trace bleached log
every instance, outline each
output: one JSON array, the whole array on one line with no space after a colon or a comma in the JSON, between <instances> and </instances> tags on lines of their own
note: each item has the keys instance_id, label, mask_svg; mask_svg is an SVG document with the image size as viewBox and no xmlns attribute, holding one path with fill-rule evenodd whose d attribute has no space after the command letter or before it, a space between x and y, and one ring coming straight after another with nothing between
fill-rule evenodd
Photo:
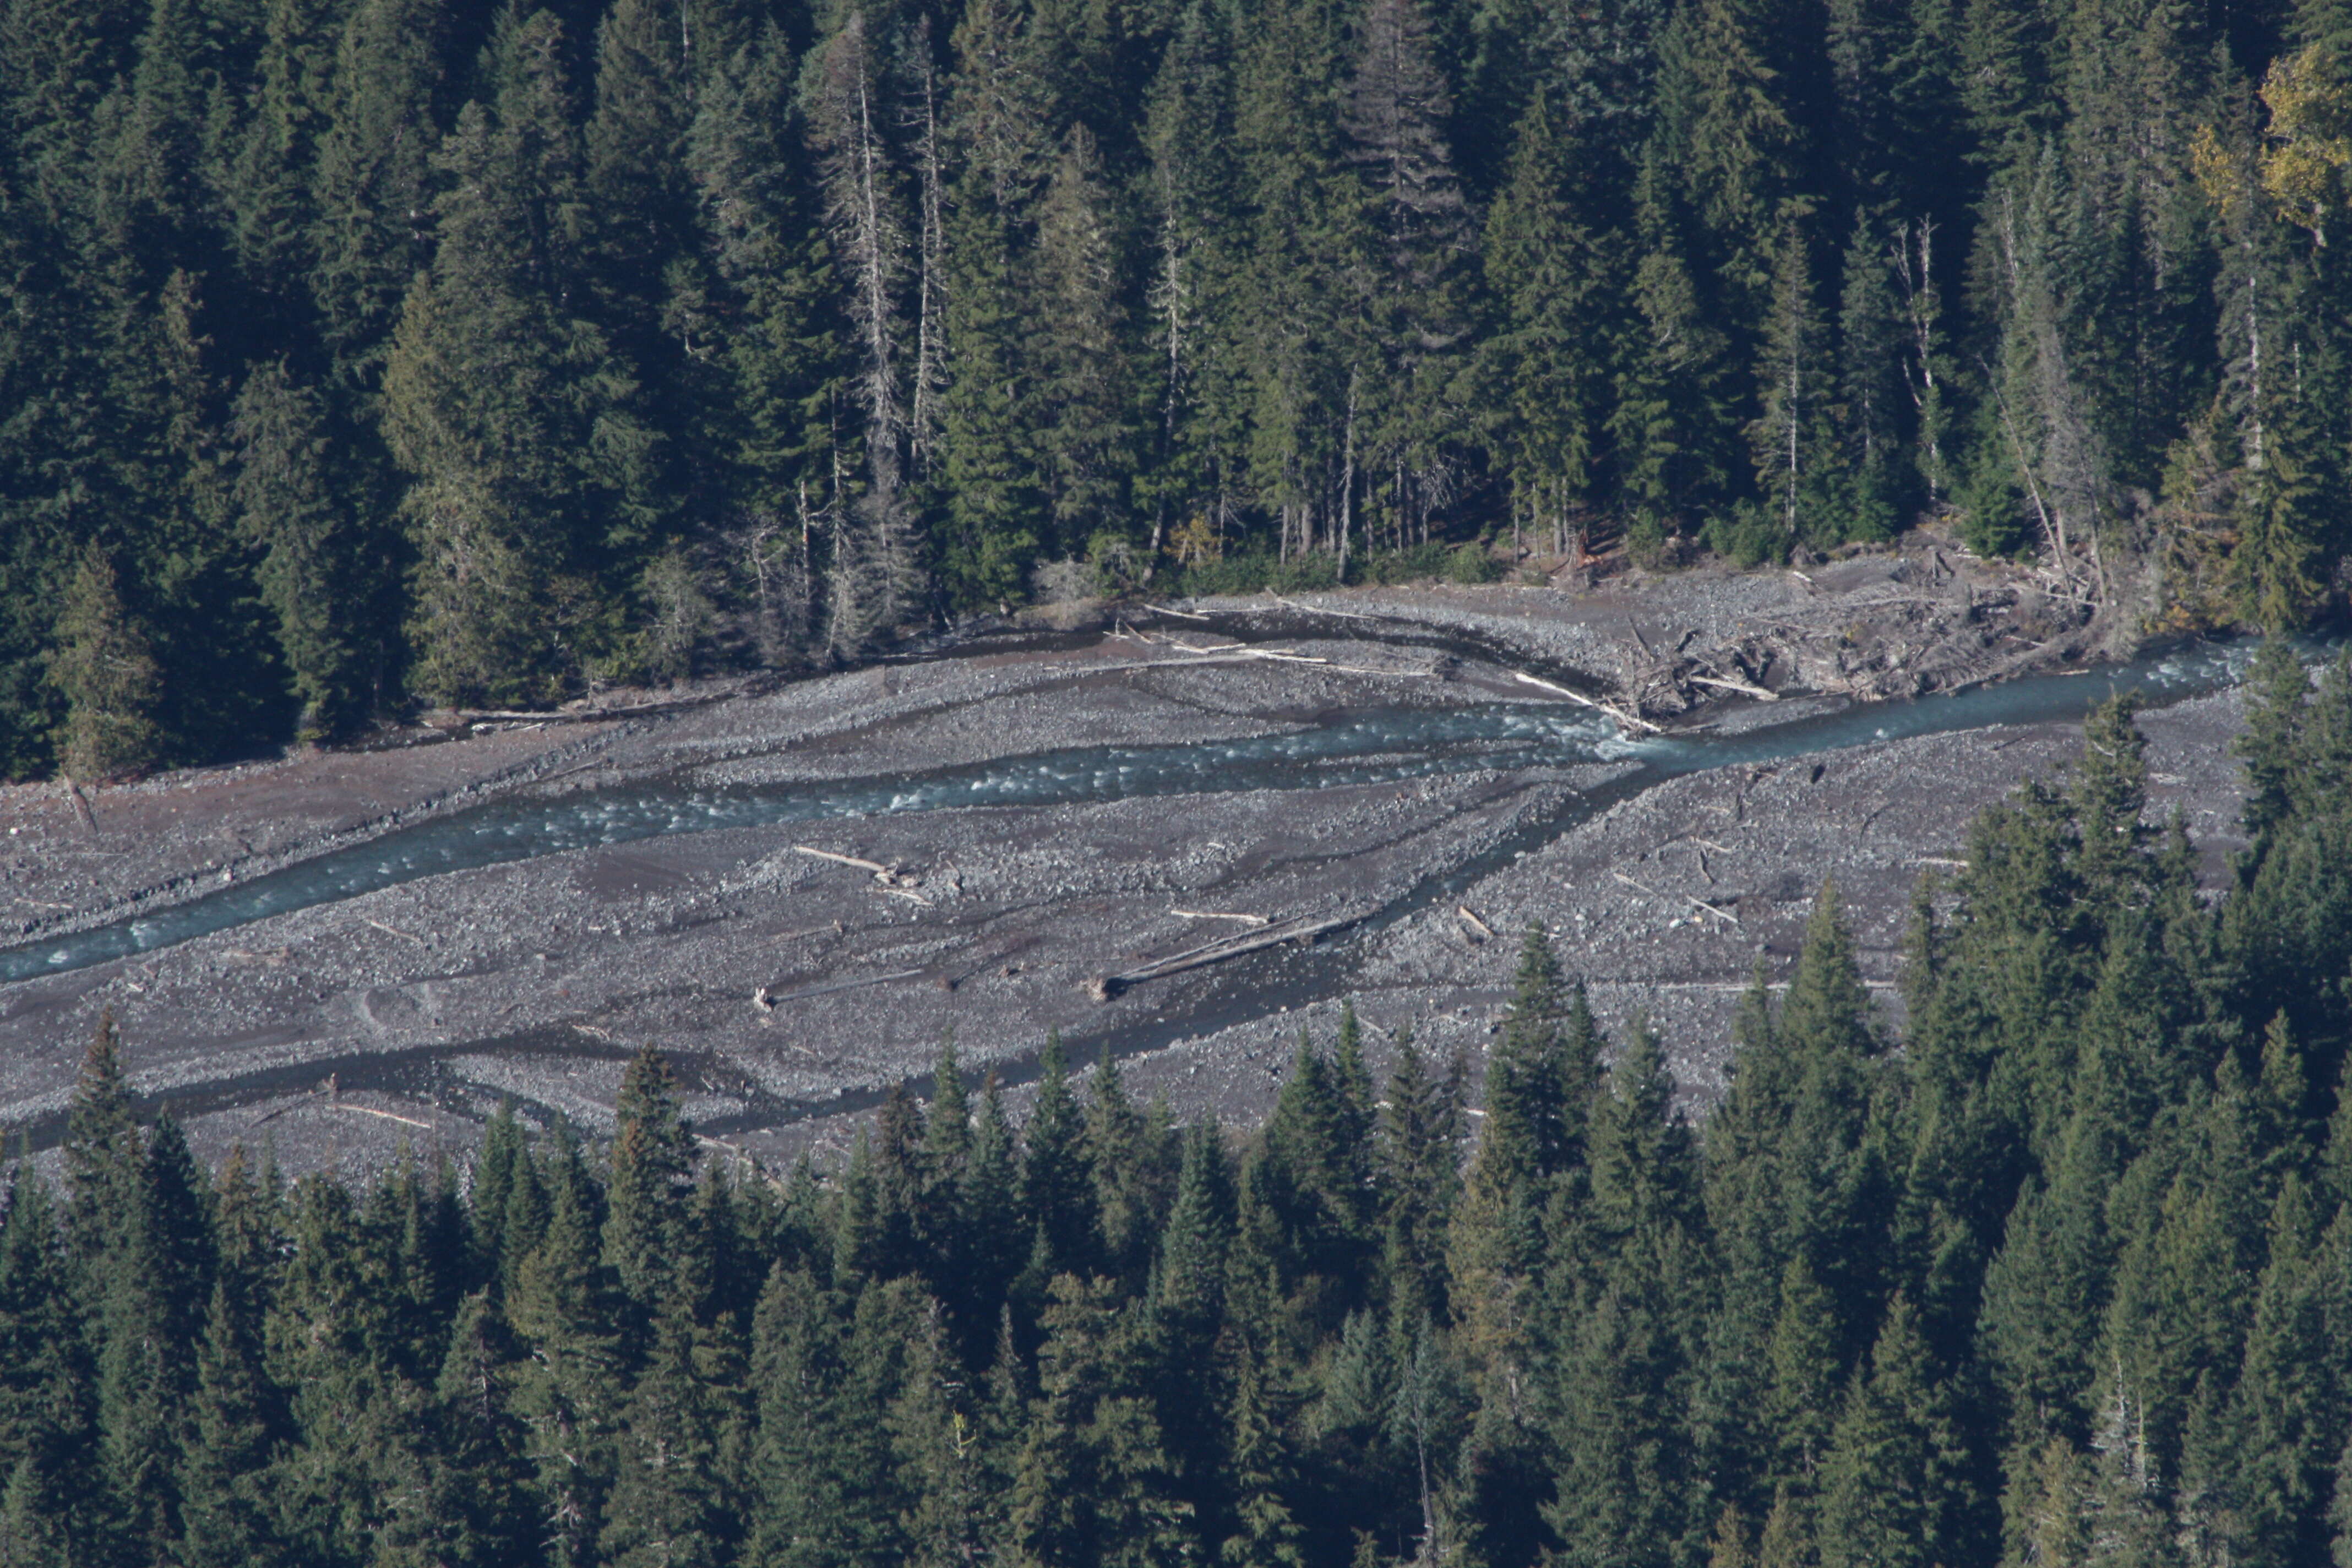
<instances>
[{"instance_id":1,"label":"bleached log","mask_svg":"<svg viewBox=\"0 0 2352 1568\"><path fill-rule=\"evenodd\" d=\"M1685 678L1694 683L1730 690L1750 696L1764 701L1777 701L1780 700L1779 694L1752 683L1736 679L1691 674Z\"/></svg>"},{"instance_id":2,"label":"bleached log","mask_svg":"<svg viewBox=\"0 0 2352 1568\"><path fill-rule=\"evenodd\" d=\"M1515 679L1564 698L1578 705L1606 713L1624 727L1653 734L1664 734L1663 728L1614 704L1593 700L1565 687L1522 671L1512 671Z\"/></svg>"}]
</instances>

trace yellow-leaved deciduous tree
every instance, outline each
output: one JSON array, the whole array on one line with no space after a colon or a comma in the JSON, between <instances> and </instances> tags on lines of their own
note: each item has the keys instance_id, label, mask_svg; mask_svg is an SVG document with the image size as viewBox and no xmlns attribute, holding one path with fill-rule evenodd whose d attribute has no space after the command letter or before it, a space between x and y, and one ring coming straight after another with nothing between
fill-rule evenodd
<instances>
[{"instance_id":1,"label":"yellow-leaved deciduous tree","mask_svg":"<svg viewBox=\"0 0 2352 1568\"><path fill-rule=\"evenodd\" d=\"M2352 65L2327 44L2317 44L2279 58L2272 66L2260 94L2270 113L2269 141L2262 155L2261 182L2283 218L2309 231L2317 244L2326 245L2326 227L2332 214L2347 205L2347 169L2352 169Z\"/></svg>"}]
</instances>

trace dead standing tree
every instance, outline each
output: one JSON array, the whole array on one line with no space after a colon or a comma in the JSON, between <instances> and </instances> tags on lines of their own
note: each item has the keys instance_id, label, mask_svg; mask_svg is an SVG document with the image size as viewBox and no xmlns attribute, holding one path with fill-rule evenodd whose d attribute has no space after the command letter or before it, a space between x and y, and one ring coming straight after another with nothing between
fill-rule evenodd
<instances>
[{"instance_id":1,"label":"dead standing tree","mask_svg":"<svg viewBox=\"0 0 2352 1568\"><path fill-rule=\"evenodd\" d=\"M810 142L816 153L830 235L845 285L859 356L855 395L866 416L866 447L873 491L887 500L898 489L905 422L899 392L898 355L903 329L898 285L904 260L905 237L896 175L877 113L882 77L863 11L854 13L821 50L808 113Z\"/></svg>"}]
</instances>

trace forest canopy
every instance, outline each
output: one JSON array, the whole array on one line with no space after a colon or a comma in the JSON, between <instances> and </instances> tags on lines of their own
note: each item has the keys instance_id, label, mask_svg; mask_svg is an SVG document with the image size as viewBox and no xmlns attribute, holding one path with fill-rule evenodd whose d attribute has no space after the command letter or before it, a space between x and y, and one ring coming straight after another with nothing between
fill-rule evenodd
<instances>
[{"instance_id":1,"label":"forest canopy","mask_svg":"<svg viewBox=\"0 0 2352 1568\"><path fill-rule=\"evenodd\" d=\"M576 0L476 7L429 0L5 0L0 6L0 776L110 774L348 728L413 703L540 704L604 683L838 660L907 624L1011 606L1034 593L1347 578L1501 536L1550 552L1606 536L1654 552L1693 538L1744 563L1887 535L1941 514L1980 552L2151 563L2188 623L2298 626L2328 599L2345 545L2352 337L2340 222L2352 161L2352 12L2336 0L2198 5L1998 0Z\"/></svg>"},{"instance_id":2,"label":"forest canopy","mask_svg":"<svg viewBox=\"0 0 2352 1568\"><path fill-rule=\"evenodd\" d=\"M706 1565L1139 1565L1653 1568L2309 1567L2352 1550L2352 1099L2343 1092L2352 972L2352 658L2319 686L2273 642L2250 704L2244 850L2215 900L2183 826L2145 824L2147 762L2127 705L2100 710L2071 779L2029 784L1972 826L1963 870L1923 889L1906 963L1900 1032L1872 1005L1833 889L1824 887L1785 984L1759 974L1739 1012L1726 1096L1708 1111L1681 1100L1661 1039L1637 1016L1608 1038L1544 931L1531 930L1471 1109L1472 1069L1342 1013L1335 1037L1302 1036L1265 1126L1245 1137L1134 1101L1113 1059L1075 1075L1052 1040L1019 1123L993 1076L974 1094L945 1049L925 1102L899 1086L835 1170L761 1171L691 1132L669 1068L650 1046L626 1069L609 1142L501 1110L469 1168L407 1160L361 1190L316 1173L289 1185L240 1150L208 1174L169 1113L140 1125L110 1015L93 1038L62 1141L62 1189L20 1163L0 1228L0 1546L11 1563Z\"/></svg>"}]
</instances>

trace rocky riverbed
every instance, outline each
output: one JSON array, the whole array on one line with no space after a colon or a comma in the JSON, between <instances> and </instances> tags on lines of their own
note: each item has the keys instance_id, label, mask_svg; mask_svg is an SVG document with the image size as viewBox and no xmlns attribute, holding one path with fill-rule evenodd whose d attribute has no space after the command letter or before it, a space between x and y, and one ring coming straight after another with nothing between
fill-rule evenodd
<instances>
[{"instance_id":1,"label":"rocky riverbed","mask_svg":"<svg viewBox=\"0 0 2352 1568\"><path fill-rule=\"evenodd\" d=\"M1083 1058L1108 1046L1181 1116L1261 1114L1303 1026L1323 1029L1351 995L1380 1048L1408 1025L1434 1048L1482 1054L1506 995L1518 932L1544 923L1613 1028L1647 1012L1695 1102L1719 1089L1730 1009L1754 965L1785 966L1817 886L1833 876L1851 907L1872 983L1888 993L1915 882L1954 854L1975 811L2079 749L2079 725L2048 717L1877 739L1838 714L2081 657L2099 637L2022 576L1926 537L1895 550L1794 573L1617 577L1596 588L1431 588L1061 610L874 667L789 683L769 679L530 720L445 714L368 749L307 753L70 795L53 784L0 790L0 931L42 945L315 866L337 852L394 855L405 834L653 792L679 831L399 880L114 959L0 985L0 1122L53 1141L83 1044L101 1008L116 1010L140 1089L177 1108L203 1153L268 1141L287 1168L376 1169L404 1147L467 1149L496 1104L602 1130L627 1055L651 1039L677 1059L705 1137L770 1160L838 1146L884 1087L923 1072L950 1031L968 1065L1025 1085L1048 1029ZM2149 713L2157 810L2185 809L2219 868L2234 825L2236 698L2221 691ZM792 820L737 821L714 805L775 796L816 803Z\"/></svg>"}]
</instances>

